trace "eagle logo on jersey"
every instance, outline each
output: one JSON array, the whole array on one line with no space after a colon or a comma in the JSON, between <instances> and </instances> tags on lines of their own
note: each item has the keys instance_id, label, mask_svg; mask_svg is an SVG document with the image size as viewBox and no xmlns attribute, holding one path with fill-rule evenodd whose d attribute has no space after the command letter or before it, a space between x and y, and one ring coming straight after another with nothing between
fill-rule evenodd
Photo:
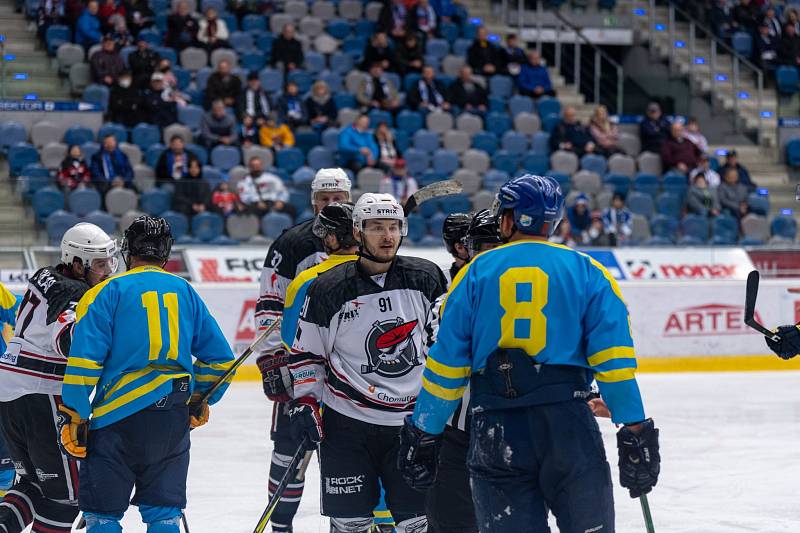
<instances>
[{"instance_id":1,"label":"eagle logo on jersey","mask_svg":"<svg viewBox=\"0 0 800 533\"><path fill-rule=\"evenodd\" d=\"M418 323L418 319L408 322L399 317L393 320L375 321L366 339L365 346L368 362L360 368L362 374L376 373L380 376L390 378L402 377L407 374L416 366L421 365L416 346L413 341L413 333Z\"/></svg>"}]
</instances>

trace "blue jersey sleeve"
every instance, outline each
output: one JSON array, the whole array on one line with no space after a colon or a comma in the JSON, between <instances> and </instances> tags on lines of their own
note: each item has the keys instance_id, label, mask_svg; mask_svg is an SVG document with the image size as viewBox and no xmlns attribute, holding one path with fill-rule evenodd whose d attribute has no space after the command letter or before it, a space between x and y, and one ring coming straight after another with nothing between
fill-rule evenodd
<instances>
[{"instance_id":1,"label":"blue jersey sleeve","mask_svg":"<svg viewBox=\"0 0 800 533\"><path fill-rule=\"evenodd\" d=\"M206 306L197 293L191 288L195 300L194 335L192 339L191 351L195 358L193 369L195 377L194 393L201 393L208 389L232 367L234 360L234 356L228 343L215 319L210 314ZM216 403L223 395L233 378L232 374L225 382L209 399L209 404Z\"/></svg>"},{"instance_id":2,"label":"blue jersey sleeve","mask_svg":"<svg viewBox=\"0 0 800 533\"><path fill-rule=\"evenodd\" d=\"M286 297L281 326L281 339L283 344L287 351L291 349L297 329L300 317L300 313L308 287L314 278L305 281L298 288L294 282L289 286Z\"/></svg>"},{"instance_id":3,"label":"blue jersey sleeve","mask_svg":"<svg viewBox=\"0 0 800 533\"><path fill-rule=\"evenodd\" d=\"M601 395L608 406L614 423L634 423L645 419L644 408L635 375L637 365L631 332L629 313L617 283L602 265L592 260L594 275L590 279L590 298L584 321L587 360L594 372Z\"/></svg>"},{"instance_id":4,"label":"blue jersey sleeve","mask_svg":"<svg viewBox=\"0 0 800 533\"><path fill-rule=\"evenodd\" d=\"M13 327L15 324L16 314L21 298L20 296L16 296L1 284L0 285L0 326L5 323Z\"/></svg>"},{"instance_id":5,"label":"blue jersey sleeve","mask_svg":"<svg viewBox=\"0 0 800 533\"><path fill-rule=\"evenodd\" d=\"M438 434L442 432L446 423L458 405L472 372L471 343L474 302L473 301L473 279L469 268L463 268L453 281L452 286L441 307L441 317L436 341L428 354L422 377L422 388L417 399L413 416L413 423L418 427L429 433Z\"/></svg>"}]
</instances>

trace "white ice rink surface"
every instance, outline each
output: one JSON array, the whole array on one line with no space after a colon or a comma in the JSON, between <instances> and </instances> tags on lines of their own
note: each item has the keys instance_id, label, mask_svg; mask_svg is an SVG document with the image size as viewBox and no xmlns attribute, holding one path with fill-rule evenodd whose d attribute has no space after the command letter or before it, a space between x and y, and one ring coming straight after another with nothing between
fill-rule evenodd
<instances>
[{"instance_id":1,"label":"white ice rink surface","mask_svg":"<svg viewBox=\"0 0 800 533\"><path fill-rule=\"evenodd\" d=\"M661 429L662 475L650 499L656 532L717 533L754 532L763 533L800 532L800 407L800 372L758 372L742 373L643 374L638 377L648 413ZM189 479L187 516L192 533L238 533L251 532L266 503L266 482L271 444L267 432L270 409L258 383L235 383L219 405L212 408L210 424L192 433L192 455ZM617 486L615 427L606 419L600 421L615 482L617 532L644 532L639 504ZM319 516L319 470L315 459L308 470L306 490L295 525L296 533L328 532L327 521ZM125 532L144 532L137 511L131 510L124 519Z\"/></svg>"}]
</instances>

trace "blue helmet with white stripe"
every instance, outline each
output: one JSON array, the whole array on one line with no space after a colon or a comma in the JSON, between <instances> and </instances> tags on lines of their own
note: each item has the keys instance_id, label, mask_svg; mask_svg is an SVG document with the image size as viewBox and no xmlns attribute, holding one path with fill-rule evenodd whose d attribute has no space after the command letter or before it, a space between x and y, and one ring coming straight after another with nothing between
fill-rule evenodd
<instances>
[{"instance_id":1,"label":"blue helmet with white stripe","mask_svg":"<svg viewBox=\"0 0 800 533\"><path fill-rule=\"evenodd\" d=\"M516 227L521 233L538 236L549 236L553 234L564 214L564 196L557 181L549 177L526 174L511 180L502 186L497 195L495 206L495 212L499 217L506 210L512 210Z\"/></svg>"}]
</instances>

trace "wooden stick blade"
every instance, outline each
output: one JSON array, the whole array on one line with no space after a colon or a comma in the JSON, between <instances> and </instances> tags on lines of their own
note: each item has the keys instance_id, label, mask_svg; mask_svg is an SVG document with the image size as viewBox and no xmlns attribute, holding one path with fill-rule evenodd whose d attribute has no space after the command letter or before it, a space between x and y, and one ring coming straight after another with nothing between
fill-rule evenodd
<instances>
[{"instance_id":1,"label":"wooden stick blade","mask_svg":"<svg viewBox=\"0 0 800 533\"><path fill-rule=\"evenodd\" d=\"M409 198L404 206L404 213L406 217L419 205L434 198L442 197L461 193L464 190L462 184L456 180L446 180L433 183L422 188L417 191Z\"/></svg>"}]
</instances>

